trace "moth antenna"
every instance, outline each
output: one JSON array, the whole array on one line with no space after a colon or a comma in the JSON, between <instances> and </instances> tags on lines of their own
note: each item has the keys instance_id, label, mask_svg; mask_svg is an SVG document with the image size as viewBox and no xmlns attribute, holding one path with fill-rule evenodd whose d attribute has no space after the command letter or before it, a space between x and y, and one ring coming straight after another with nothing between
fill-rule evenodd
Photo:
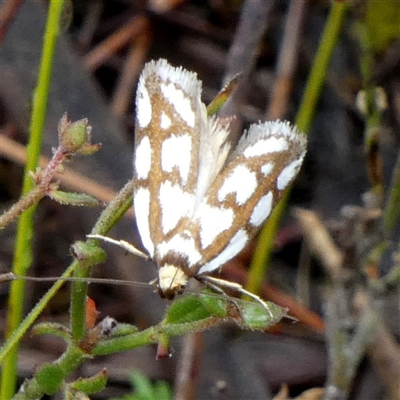
<instances>
[{"instance_id":1,"label":"moth antenna","mask_svg":"<svg viewBox=\"0 0 400 400\"><path fill-rule=\"evenodd\" d=\"M123 280L108 278L95 278L87 277L89 278L75 277L65 277L61 276L45 277L21 276L15 274L11 272L8 273L0 274L0 283L5 282L16 280L23 280L37 282L52 282L62 280L62 281L75 282L97 283L100 284L111 284L127 286L152 287L154 286L150 283L140 282L139 281Z\"/></svg>"},{"instance_id":2,"label":"moth antenna","mask_svg":"<svg viewBox=\"0 0 400 400\"><path fill-rule=\"evenodd\" d=\"M104 284L110 284L141 287L154 289L154 286L157 282L157 278L147 283L135 281L104 278L95 278L65 277L42 277L20 276L8 271L8 273L0 274L0 283L9 282L15 280L23 280L37 282L52 282L60 280L71 282L82 282ZM217 293L207 293L207 296L227 299L235 303L236 299L229 296L218 285L233 289L247 295L257 301L272 316L267 304L259 297L247 291L239 284L211 277L198 277L197 279L215 291ZM187 289L185 292L190 294L201 295L198 290ZM289 315L285 315L285 317L297 323L297 319ZM248 301L242 299L239 301Z\"/></svg>"}]
</instances>

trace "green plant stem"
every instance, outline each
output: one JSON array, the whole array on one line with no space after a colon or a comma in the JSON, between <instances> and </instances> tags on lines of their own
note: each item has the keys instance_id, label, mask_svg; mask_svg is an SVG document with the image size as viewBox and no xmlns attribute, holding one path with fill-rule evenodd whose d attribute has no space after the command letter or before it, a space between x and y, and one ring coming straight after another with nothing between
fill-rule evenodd
<instances>
[{"instance_id":1,"label":"green plant stem","mask_svg":"<svg viewBox=\"0 0 400 400\"><path fill-rule=\"evenodd\" d=\"M399 215L400 193L400 152L399 152L393 172L387 200L384 210L384 214L383 218L385 233L388 235L390 235L395 227L398 220Z\"/></svg>"},{"instance_id":2,"label":"green plant stem","mask_svg":"<svg viewBox=\"0 0 400 400\"><path fill-rule=\"evenodd\" d=\"M42 55L37 85L33 95L33 99L29 141L27 148L27 160L24 176L22 194L28 193L33 187L33 182L29 175L29 171L34 171L37 167L41 151L43 129L45 121L52 69L57 40L59 33L59 22L63 7L63 0L52 0L49 6L48 17L45 30ZM18 275L26 275L32 263L33 218L37 206L32 206L23 213L18 222L13 268L13 272ZM21 322L26 288L26 281L12 281L9 298L6 328L6 337L8 338ZM16 379L18 346L15 346L6 359L2 368L0 399L7 400L14 394Z\"/></svg>"},{"instance_id":3,"label":"green plant stem","mask_svg":"<svg viewBox=\"0 0 400 400\"><path fill-rule=\"evenodd\" d=\"M79 267L78 261L74 260L60 278L49 290L35 306L24 320L17 328L0 350L0 364L4 361L6 357L17 345L19 341L32 325L51 299L63 285L66 279L72 276ZM108 231L132 204L132 196L134 183L132 179L124 187L102 213L91 233L105 235ZM80 329L85 329L85 316L87 287L84 287L83 293L78 292L80 287L75 288L73 284L73 290L77 291L79 295L72 296L71 303L71 320L72 330L76 330L76 337L80 337Z\"/></svg>"},{"instance_id":4,"label":"green plant stem","mask_svg":"<svg viewBox=\"0 0 400 400\"><path fill-rule=\"evenodd\" d=\"M71 277L79 262L74 261L62 275L58 281L51 287L25 318L19 325L18 327L8 339L4 346L0 350L0 364L5 360L7 355L15 348L17 347L18 343L35 321L41 313L51 299L58 291L65 282L68 277Z\"/></svg>"},{"instance_id":5,"label":"green plant stem","mask_svg":"<svg viewBox=\"0 0 400 400\"><path fill-rule=\"evenodd\" d=\"M308 134L315 114L317 105L321 94L333 52L338 41L348 6L348 1L333 1L327 23L323 33L313 66L311 70L300 107L295 122L299 130Z\"/></svg>"},{"instance_id":6,"label":"green plant stem","mask_svg":"<svg viewBox=\"0 0 400 400\"><path fill-rule=\"evenodd\" d=\"M382 101L381 96L385 96L382 90L376 87L373 81L373 71L376 64L373 42L367 23L357 24L357 31L361 53L360 63L362 80L363 79L364 107L365 128L364 139L368 173L373 193L383 199L384 194L383 175L383 164L380 149L379 139L382 129L382 117L385 107L381 105ZM383 218L383 224L385 233L389 236L395 226L398 219L399 211L398 203L399 199L399 184L400 180L399 171L399 161L398 159L394 170Z\"/></svg>"},{"instance_id":7,"label":"green plant stem","mask_svg":"<svg viewBox=\"0 0 400 400\"><path fill-rule=\"evenodd\" d=\"M225 323L229 321L234 322L244 329L264 331L278 322L286 315L286 310L272 303L266 308L258 304L240 300L231 301L226 298L221 299L207 294L201 294L200 296L188 295L175 300L169 306L162 322L143 331L139 332L135 326L115 323L114 330L106 333L103 329L105 320L102 321L87 333L83 340L78 342L72 340L68 329L58 324L41 323L34 331L35 334L50 334L64 339L67 345L67 349L61 357L52 363L47 363L37 367L33 378L24 382L24 386L14 399L26 399L39 398L45 394L55 393L66 386L66 380L70 380L70 374L76 370L84 361L95 356L112 354L145 346L154 343L163 344L168 350L170 341L170 337L207 330ZM91 378L92 382L84 382L80 379L70 384L75 387L79 386L91 390L87 393L95 393L104 387L106 376L97 374ZM235 311L232 313L232 304L235 304Z\"/></svg>"},{"instance_id":8,"label":"green plant stem","mask_svg":"<svg viewBox=\"0 0 400 400\"><path fill-rule=\"evenodd\" d=\"M357 30L361 51L360 64L361 74L363 82L363 86L362 90L365 95L365 103L366 111L364 112L365 120L365 128L364 139L368 173L371 185L374 192L382 197L384 192L383 183L383 176L381 155L379 151L379 138L382 128L381 124L383 108L380 108L378 98L379 92L373 82L372 76L375 64L375 56L370 34L365 24L359 24Z\"/></svg>"},{"instance_id":9,"label":"green plant stem","mask_svg":"<svg viewBox=\"0 0 400 400\"><path fill-rule=\"evenodd\" d=\"M308 135L312 121L316 111L316 107L321 93L331 58L339 36L348 6L347 2L333 1L328 20L324 30L314 63L312 68L297 116L296 121L297 128ZM281 219L285 210L289 196L289 191L287 191L264 226L261 232L257 245L250 269L246 290L255 293L259 293L260 288L267 271L273 248L275 236Z\"/></svg>"},{"instance_id":10,"label":"green plant stem","mask_svg":"<svg viewBox=\"0 0 400 400\"><path fill-rule=\"evenodd\" d=\"M135 182L132 178L110 203L101 215L99 219L93 228L91 234L105 235L115 224L121 217L132 205L132 199ZM77 341L83 338L86 332L86 300L88 283L83 281L76 281L72 283L71 294L71 305L70 309L71 323L71 329L73 338ZM86 278L90 275L92 266L88 266L84 268L77 268L75 271L75 277ZM98 240L90 239L90 243L98 243Z\"/></svg>"}]
</instances>

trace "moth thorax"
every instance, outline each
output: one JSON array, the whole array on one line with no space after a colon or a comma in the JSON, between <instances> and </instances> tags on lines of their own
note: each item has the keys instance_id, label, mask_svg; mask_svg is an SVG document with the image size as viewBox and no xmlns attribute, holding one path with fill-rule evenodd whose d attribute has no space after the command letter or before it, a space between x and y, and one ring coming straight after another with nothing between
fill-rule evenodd
<instances>
[{"instance_id":1,"label":"moth thorax","mask_svg":"<svg viewBox=\"0 0 400 400\"><path fill-rule=\"evenodd\" d=\"M184 273L182 269L173 265L166 264L159 269L158 286L158 292L162 298L173 299L176 294L181 294L184 290L188 280L188 276Z\"/></svg>"}]
</instances>

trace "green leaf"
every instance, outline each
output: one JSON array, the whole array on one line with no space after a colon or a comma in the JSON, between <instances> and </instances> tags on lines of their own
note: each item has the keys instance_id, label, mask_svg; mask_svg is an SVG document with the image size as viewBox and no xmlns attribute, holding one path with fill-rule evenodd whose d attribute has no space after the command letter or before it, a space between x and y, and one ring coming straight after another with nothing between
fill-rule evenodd
<instances>
[{"instance_id":1,"label":"green leaf","mask_svg":"<svg viewBox=\"0 0 400 400\"><path fill-rule=\"evenodd\" d=\"M277 324L281 319L287 315L287 310L272 302L265 302L267 307L263 307L260 303L238 300L237 303L240 308L240 315L241 319L237 321L240 326L245 329L256 330L266 330Z\"/></svg>"},{"instance_id":2,"label":"green leaf","mask_svg":"<svg viewBox=\"0 0 400 400\"><path fill-rule=\"evenodd\" d=\"M71 338L69 329L61 324L45 322L46 323L40 323L35 325L31 331L32 335L42 335L47 334L62 338L62 339L68 343L70 343Z\"/></svg>"},{"instance_id":3,"label":"green leaf","mask_svg":"<svg viewBox=\"0 0 400 400\"><path fill-rule=\"evenodd\" d=\"M138 328L135 326L130 324L124 323L118 323L118 325L113 329L110 337L114 338L117 337L128 335L138 332Z\"/></svg>"},{"instance_id":4,"label":"green leaf","mask_svg":"<svg viewBox=\"0 0 400 400\"><path fill-rule=\"evenodd\" d=\"M172 392L168 384L164 382L157 382L153 384L146 376L139 371L134 371L131 375L131 381L132 385L135 389L135 394L133 399L142 400L172 400Z\"/></svg>"},{"instance_id":5,"label":"green leaf","mask_svg":"<svg viewBox=\"0 0 400 400\"><path fill-rule=\"evenodd\" d=\"M64 399L67 400L90 400L90 399L85 393L74 390L67 386L64 392Z\"/></svg>"},{"instance_id":6,"label":"green leaf","mask_svg":"<svg viewBox=\"0 0 400 400\"><path fill-rule=\"evenodd\" d=\"M177 324L188 323L197 321L211 317L212 315L211 313L199 299L197 296L187 295L175 300L174 300L168 308L163 323L164 325L169 324Z\"/></svg>"},{"instance_id":7,"label":"green leaf","mask_svg":"<svg viewBox=\"0 0 400 400\"><path fill-rule=\"evenodd\" d=\"M86 242L80 241L75 242L71 247L71 251L73 255L82 267L88 266L89 267L103 262L106 260L107 256L105 251L97 245L93 243L92 239Z\"/></svg>"},{"instance_id":8,"label":"green leaf","mask_svg":"<svg viewBox=\"0 0 400 400\"><path fill-rule=\"evenodd\" d=\"M152 384L151 380L139 371L134 371L130 376L130 380L131 384L134 389L134 393L127 394L121 397L109 399L112 400L172 400L173 398L172 391L168 383L161 381L153 383Z\"/></svg>"},{"instance_id":9,"label":"green leaf","mask_svg":"<svg viewBox=\"0 0 400 400\"><path fill-rule=\"evenodd\" d=\"M172 400L173 398L173 394L171 388L167 382L162 381L155 383L155 389L154 387L155 395L155 399L162 400Z\"/></svg>"},{"instance_id":10,"label":"green leaf","mask_svg":"<svg viewBox=\"0 0 400 400\"><path fill-rule=\"evenodd\" d=\"M265 307L254 301L249 301L223 296L208 295L203 292L200 296L188 295L174 301L170 306L162 323L165 326L192 323L196 323L204 321L204 328L207 328L208 322L212 317L221 319L221 322L228 320L228 319L238 324L242 329L259 330L266 330L278 323L287 314L287 310L272 302L265 302ZM193 325L194 331L196 330L195 325Z\"/></svg>"},{"instance_id":11,"label":"green leaf","mask_svg":"<svg viewBox=\"0 0 400 400\"><path fill-rule=\"evenodd\" d=\"M51 190L48 194L49 197L59 203L69 205L75 206L96 207L101 206L104 204L98 200L94 197L90 195L82 193L65 192L58 190Z\"/></svg>"},{"instance_id":12,"label":"green leaf","mask_svg":"<svg viewBox=\"0 0 400 400\"><path fill-rule=\"evenodd\" d=\"M132 373L131 377L131 381L132 385L135 389L135 393L138 398L143 399L150 400L154 399L154 394L151 382L145 375L138 371L136 371Z\"/></svg>"},{"instance_id":13,"label":"green leaf","mask_svg":"<svg viewBox=\"0 0 400 400\"><path fill-rule=\"evenodd\" d=\"M208 116L215 115L222 107L230 97L238 85L241 74L237 74L228 82L207 107L207 112Z\"/></svg>"},{"instance_id":14,"label":"green leaf","mask_svg":"<svg viewBox=\"0 0 400 400\"><path fill-rule=\"evenodd\" d=\"M80 378L76 381L71 383L70 386L72 389L88 394L96 393L104 389L107 383L108 376L107 372L104 368L102 371L91 377L87 378Z\"/></svg>"},{"instance_id":15,"label":"green leaf","mask_svg":"<svg viewBox=\"0 0 400 400\"><path fill-rule=\"evenodd\" d=\"M220 296L216 296L215 294L210 295L204 292L199 296L199 300L206 308L212 315L221 318L225 318L228 316L227 309L229 298L225 298Z\"/></svg>"},{"instance_id":16,"label":"green leaf","mask_svg":"<svg viewBox=\"0 0 400 400\"><path fill-rule=\"evenodd\" d=\"M50 395L56 393L60 388L64 378L64 374L62 370L59 365L53 364L44 364L40 368L35 375L37 381L41 389L45 394Z\"/></svg>"}]
</instances>

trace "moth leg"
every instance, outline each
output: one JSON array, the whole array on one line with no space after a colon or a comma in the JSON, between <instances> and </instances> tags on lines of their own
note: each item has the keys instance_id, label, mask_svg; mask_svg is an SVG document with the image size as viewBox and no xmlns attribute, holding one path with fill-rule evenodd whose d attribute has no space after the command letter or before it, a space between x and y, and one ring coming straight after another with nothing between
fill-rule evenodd
<instances>
[{"instance_id":1,"label":"moth leg","mask_svg":"<svg viewBox=\"0 0 400 400\"><path fill-rule=\"evenodd\" d=\"M264 301L258 296L250 292L243 288L243 286L235 282L228 281L221 279L209 276L202 276L201 279L215 289L216 288L223 292L222 287L226 287L226 288L235 290L240 293L248 296L262 305L262 306L269 314L271 318L274 318L269 308L268 304Z\"/></svg>"},{"instance_id":2,"label":"moth leg","mask_svg":"<svg viewBox=\"0 0 400 400\"><path fill-rule=\"evenodd\" d=\"M218 286L214 283L207 279L209 277L198 277L197 279L202 283L204 284L219 294L231 298L227 294L222 288Z\"/></svg>"},{"instance_id":3,"label":"moth leg","mask_svg":"<svg viewBox=\"0 0 400 400\"><path fill-rule=\"evenodd\" d=\"M148 255L139 250L130 243L126 241L122 240L115 240L111 238L105 236L99 235L87 235L88 238L97 239L99 239L104 241L115 245L122 248L130 253L145 259L145 260L149 260L150 258Z\"/></svg>"}]
</instances>

